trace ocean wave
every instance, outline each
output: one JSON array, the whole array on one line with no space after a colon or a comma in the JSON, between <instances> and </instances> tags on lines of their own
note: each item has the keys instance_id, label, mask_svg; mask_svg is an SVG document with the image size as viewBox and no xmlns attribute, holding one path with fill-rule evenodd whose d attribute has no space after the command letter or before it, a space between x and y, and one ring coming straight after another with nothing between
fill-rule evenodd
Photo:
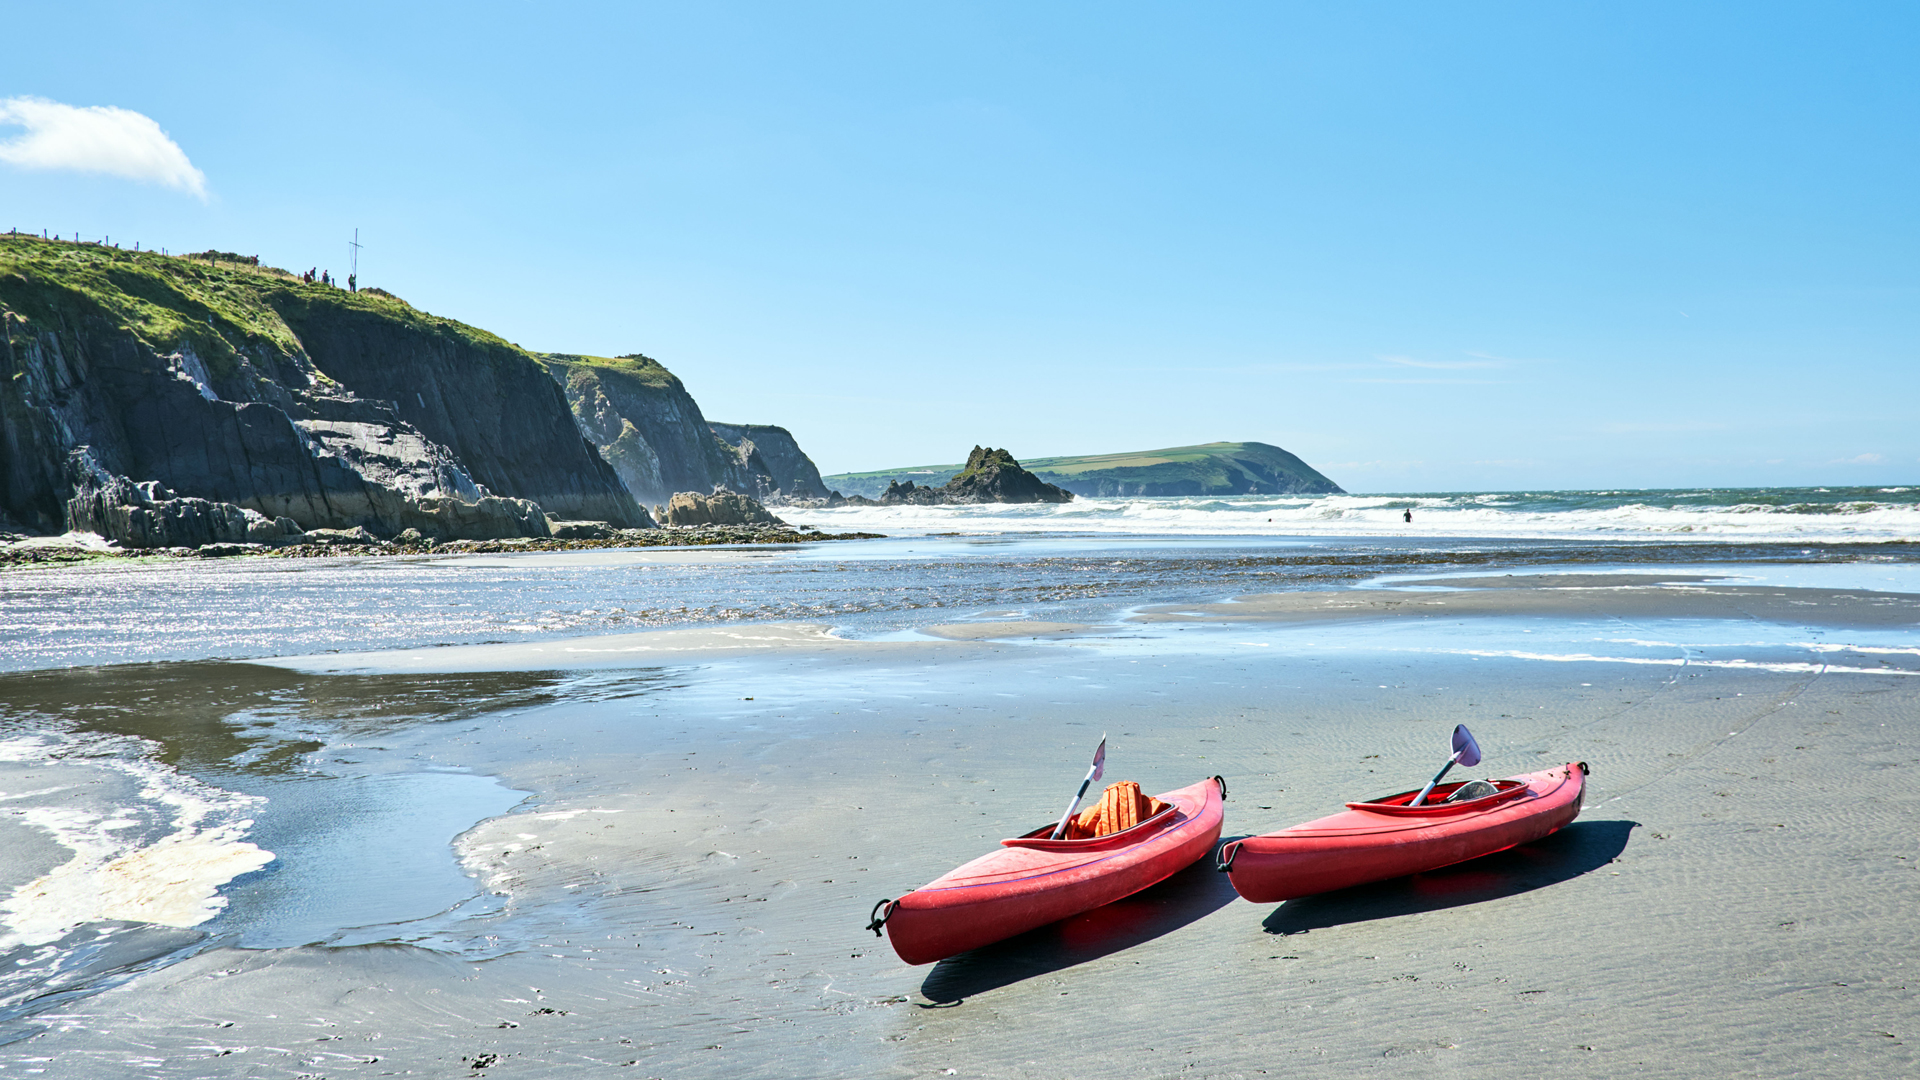
<instances>
[{"instance_id":1,"label":"ocean wave","mask_svg":"<svg viewBox=\"0 0 1920 1080\"><path fill-rule=\"evenodd\" d=\"M0 740L0 754L9 788L27 788L0 792L9 819L43 835L70 854L65 861L20 886L0 902L0 951L52 943L83 924L121 922L180 928L196 927L217 915L227 903L218 890L235 877L261 868L275 856L244 839L253 822L245 816L265 800L208 785L152 759L152 743L132 737L44 730ZM46 784L48 775L69 775L68 783Z\"/></svg>"},{"instance_id":2,"label":"ocean wave","mask_svg":"<svg viewBox=\"0 0 1920 1080\"><path fill-rule=\"evenodd\" d=\"M1568 539L1597 538L1809 543L1920 540L1920 501L1887 498L1913 489L1797 489L1726 489L1661 492L1628 490L1293 496L1078 498L1069 504L858 507L781 511L789 521L836 531L863 530L899 533L956 531L1126 534Z\"/></svg>"}]
</instances>

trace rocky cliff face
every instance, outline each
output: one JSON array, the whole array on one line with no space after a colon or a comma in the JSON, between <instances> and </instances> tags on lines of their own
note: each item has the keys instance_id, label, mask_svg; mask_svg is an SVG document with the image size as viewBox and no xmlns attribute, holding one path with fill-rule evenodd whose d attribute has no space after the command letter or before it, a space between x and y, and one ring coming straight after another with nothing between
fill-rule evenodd
<instances>
[{"instance_id":1,"label":"rocky cliff face","mask_svg":"<svg viewBox=\"0 0 1920 1080\"><path fill-rule=\"evenodd\" d=\"M550 377L561 386L580 430L596 445L631 495L645 502L662 502L679 490L710 491L727 471L723 448L715 441L699 408L678 378L645 356L605 358L566 354L544 354L541 358Z\"/></svg>"},{"instance_id":2,"label":"rocky cliff face","mask_svg":"<svg viewBox=\"0 0 1920 1080\"><path fill-rule=\"evenodd\" d=\"M646 503L666 502L675 492L735 491L756 498L820 498L829 493L816 468L785 429L768 425L710 424L680 380L658 362L637 354L615 358L546 353L542 358L551 377L562 386L582 432L597 446L634 497Z\"/></svg>"},{"instance_id":3,"label":"rocky cliff face","mask_svg":"<svg viewBox=\"0 0 1920 1080\"><path fill-rule=\"evenodd\" d=\"M0 516L33 532L91 528L129 545L160 546L251 537L287 520L299 529L363 527L387 536L408 528L447 538L547 535L547 514L644 528L652 522L576 427L559 390L531 355L485 332L416 311L395 298L303 283L279 272L25 237L0 237L0 308L7 378L0 381Z\"/></svg>"},{"instance_id":4,"label":"rocky cliff face","mask_svg":"<svg viewBox=\"0 0 1920 1080\"><path fill-rule=\"evenodd\" d=\"M775 492L788 499L823 499L831 494L817 468L787 429L772 425L710 423L710 427L723 442L734 447L736 460L748 461L755 453L761 458L762 474L772 483L767 495Z\"/></svg>"}]
</instances>

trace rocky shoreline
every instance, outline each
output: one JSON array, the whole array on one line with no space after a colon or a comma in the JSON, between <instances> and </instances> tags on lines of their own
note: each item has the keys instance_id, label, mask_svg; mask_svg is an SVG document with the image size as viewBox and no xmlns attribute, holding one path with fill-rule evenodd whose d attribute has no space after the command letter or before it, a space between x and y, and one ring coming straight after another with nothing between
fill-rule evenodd
<instances>
[{"instance_id":1,"label":"rocky shoreline","mask_svg":"<svg viewBox=\"0 0 1920 1080\"><path fill-rule=\"evenodd\" d=\"M609 530L611 535L435 541L416 535L383 540L359 530L328 530L319 538L310 533L299 542L279 544L255 543L213 543L195 547L121 548L96 538L62 537L23 537L0 541L0 569L58 566L105 560L256 557L261 558L332 558L351 556L453 555L730 545L774 545L885 538L883 534L861 532L831 533L780 524L758 524Z\"/></svg>"}]
</instances>

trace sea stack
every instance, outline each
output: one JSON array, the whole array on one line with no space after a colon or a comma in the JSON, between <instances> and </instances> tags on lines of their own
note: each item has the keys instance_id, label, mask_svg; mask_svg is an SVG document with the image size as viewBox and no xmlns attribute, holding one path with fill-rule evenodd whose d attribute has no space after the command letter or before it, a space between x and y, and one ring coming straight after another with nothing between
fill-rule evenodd
<instances>
[{"instance_id":1,"label":"sea stack","mask_svg":"<svg viewBox=\"0 0 1920 1080\"><path fill-rule=\"evenodd\" d=\"M879 500L880 505L929 504L1034 503L1067 503L1075 497L1071 492L1042 480L1022 467L1007 450L987 448L975 445L964 469L939 488L918 487L913 481L893 482Z\"/></svg>"}]
</instances>

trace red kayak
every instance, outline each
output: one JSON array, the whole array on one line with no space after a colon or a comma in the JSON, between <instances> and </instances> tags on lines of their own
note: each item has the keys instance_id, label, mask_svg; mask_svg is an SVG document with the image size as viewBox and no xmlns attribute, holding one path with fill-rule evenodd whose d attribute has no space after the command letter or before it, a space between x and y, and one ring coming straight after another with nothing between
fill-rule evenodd
<instances>
[{"instance_id":1,"label":"red kayak","mask_svg":"<svg viewBox=\"0 0 1920 1080\"><path fill-rule=\"evenodd\" d=\"M1349 810L1280 831L1223 844L1218 863L1242 898L1258 903L1279 902L1448 866L1546 837L1572 821L1581 810L1587 765L1581 762L1492 782L1493 791L1481 797L1453 803L1443 801L1466 784L1439 784L1426 805L1410 806L1418 791L1409 791L1372 801L1347 803Z\"/></svg>"},{"instance_id":2,"label":"red kayak","mask_svg":"<svg viewBox=\"0 0 1920 1080\"><path fill-rule=\"evenodd\" d=\"M1001 849L982 856L901 897L879 902L869 927L878 934L883 925L898 955L910 965L935 962L1113 902L1161 881L1205 856L1217 841L1223 822L1224 781L1217 776L1157 797L1169 806L1124 831L1084 840L1051 840L1052 823L1022 836L1001 841Z\"/></svg>"}]
</instances>

